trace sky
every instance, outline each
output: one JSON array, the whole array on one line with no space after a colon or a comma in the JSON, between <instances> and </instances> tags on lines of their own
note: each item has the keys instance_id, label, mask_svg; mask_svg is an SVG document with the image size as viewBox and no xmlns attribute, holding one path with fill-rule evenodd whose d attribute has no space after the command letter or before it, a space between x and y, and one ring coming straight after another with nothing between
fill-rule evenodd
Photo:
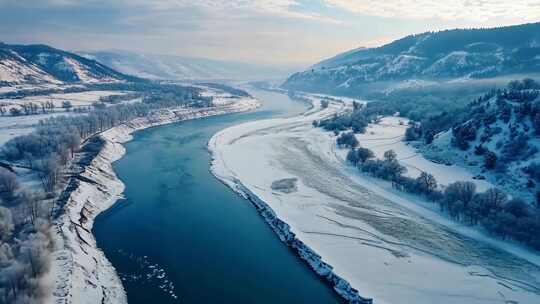
<instances>
[{"instance_id":1,"label":"sky","mask_svg":"<svg viewBox=\"0 0 540 304\"><path fill-rule=\"evenodd\" d=\"M353 48L378 46L410 34L444 29L500 26L540 21L540 0L380 0L376 1L354 0L175 0L0 0L0 41L20 44L42 43L73 51L89 51L119 49L142 53L162 54L219 59L279 66L294 66L309 65Z\"/></svg>"}]
</instances>

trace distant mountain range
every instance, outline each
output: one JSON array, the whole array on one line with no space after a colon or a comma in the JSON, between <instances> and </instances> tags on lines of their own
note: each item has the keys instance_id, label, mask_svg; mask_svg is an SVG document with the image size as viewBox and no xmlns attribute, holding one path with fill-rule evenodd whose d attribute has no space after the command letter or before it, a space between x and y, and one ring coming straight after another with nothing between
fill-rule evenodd
<instances>
[{"instance_id":1,"label":"distant mountain range","mask_svg":"<svg viewBox=\"0 0 540 304\"><path fill-rule=\"evenodd\" d=\"M132 81L137 79L137 78L123 74L96 61L72 53L57 49L44 45L12 45L0 43L0 86L25 85L42 85L53 84L57 85L75 83L89 84L90 83L119 82Z\"/></svg>"},{"instance_id":2,"label":"distant mountain range","mask_svg":"<svg viewBox=\"0 0 540 304\"><path fill-rule=\"evenodd\" d=\"M358 93L362 85L388 81L423 80L481 79L513 74L540 73L540 23L528 24L488 29L460 29L411 35L380 47L356 49L323 61L302 72L291 75L282 86L288 89L344 94L353 94Z\"/></svg>"},{"instance_id":3,"label":"distant mountain range","mask_svg":"<svg viewBox=\"0 0 540 304\"><path fill-rule=\"evenodd\" d=\"M261 65L199 58L195 58L167 55L141 54L120 50L113 50L111 51L85 52L79 52L80 55L90 59L94 59L123 73L145 78L154 79L187 80L207 80L218 79L251 80L277 78L283 79L295 70L290 68L280 67L274 67Z\"/></svg>"}]
</instances>

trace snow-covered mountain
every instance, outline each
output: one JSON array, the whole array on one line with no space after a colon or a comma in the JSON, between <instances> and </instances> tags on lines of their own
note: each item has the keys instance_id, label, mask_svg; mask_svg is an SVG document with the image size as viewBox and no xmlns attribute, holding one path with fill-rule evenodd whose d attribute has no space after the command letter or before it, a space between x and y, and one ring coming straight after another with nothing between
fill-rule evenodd
<instances>
[{"instance_id":1,"label":"snow-covered mountain","mask_svg":"<svg viewBox=\"0 0 540 304\"><path fill-rule=\"evenodd\" d=\"M78 83L87 84L92 83L115 82L132 81L136 78L125 75L106 66L94 60L88 59L72 53L57 49L44 45L9 45L0 43L0 86L25 85L33 85L54 84L58 85L70 83Z\"/></svg>"},{"instance_id":2,"label":"snow-covered mountain","mask_svg":"<svg viewBox=\"0 0 540 304\"><path fill-rule=\"evenodd\" d=\"M353 50L323 61L302 72L291 75L283 85L284 88L299 90L348 94L355 93L360 85L386 81L423 80L444 80L474 78L489 78L503 75L535 73L540 72L540 23L528 24L488 29L460 29L437 32L429 32L409 36L380 47Z\"/></svg>"},{"instance_id":3,"label":"snow-covered mountain","mask_svg":"<svg viewBox=\"0 0 540 304\"><path fill-rule=\"evenodd\" d=\"M246 80L260 79L279 78L283 79L294 70L286 67L273 67L261 65L199 58L195 58L167 55L145 54L136 53L120 50L113 50L111 51L85 52L79 52L80 55L90 59L94 59L104 64L124 73L140 77L152 79L187 80L200 80L223 79Z\"/></svg>"}]
</instances>

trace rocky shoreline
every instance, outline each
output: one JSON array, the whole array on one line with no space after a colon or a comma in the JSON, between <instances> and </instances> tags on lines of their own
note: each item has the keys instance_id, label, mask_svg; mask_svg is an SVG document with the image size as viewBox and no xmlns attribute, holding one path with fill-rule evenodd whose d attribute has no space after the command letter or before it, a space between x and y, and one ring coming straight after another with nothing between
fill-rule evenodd
<instances>
[{"instance_id":1,"label":"rocky shoreline","mask_svg":"<svg viewBox=\"0 0 540 304\"><path fill-rule=\"evenodd\" d=\"M223 183L244 198L252 203L256 208L259 213L280 239L284 243L296 253L300 258L306 262L309 266L317 275L334 289L343 299L349 303L360 304L369 304L374 303L372 299L362 297L356 289L352 287L348 281L335 273L332 266L322 260L322 257L297 237L288 224L279 217L269 204L261 199L244 185L227 167L222 161L216 148L219 136L219 132L211 138L208 144L208 148L212 154L211 172ZM311 99L307 99L311 103L312 107L303 114L321 110L320 103ZM226 172L219 171L224 169Z\"/></svg>"},{"instance_id":2,"label":"rocky shoreline","mask_svg":"<svg viewBox=\"0 0 540 304\"><path fill-rule=\"evenodd\" d=\"M278 236L282 242L288 246L314 270L316 274L330 284L339 295L349 303L354 304L373 304L373 299L361 297L357 290L350 285L346 280L333 272L333 267L322 260L321 256L299 239L296 236L291 230L289 225L278 217L271 207L238 181L234 180L232 184L224 183L236 192L249 201L254 205L259 213Z\"/></svg>"},{"instance_id":3,"label":"rocky shoreline","mask_svg":"<svg viewBox=\"0 0 540 304\"><path fill-rule=\"evenodd\" d=\"M260 104L257 100L250 98L241 98L228 104L207 108L193 109L183 108L163 110L149 117L139 118L106 131L94 137L85 144L71 171L77 171L70 178L64 191L57 200L54 212L57 213L53 225L54 248L49 276L52 281L52 295L47 299L46 303L127 303L127 296L119 277L114 268L97 246L92 231L94 220L99 214L112 206L121 196L125 186L117 177L111 164L122 157L126 153L122 144L132 139L131 134L139 130L180 121L224 114L247 111L257 108Z\"/></svg>"}]
</instances>

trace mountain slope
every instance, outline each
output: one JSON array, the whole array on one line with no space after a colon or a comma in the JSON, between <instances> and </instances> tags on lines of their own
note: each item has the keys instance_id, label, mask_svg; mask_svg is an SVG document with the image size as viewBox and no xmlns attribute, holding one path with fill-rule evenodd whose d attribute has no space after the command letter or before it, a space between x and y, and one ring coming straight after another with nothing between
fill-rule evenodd
<instances>
[{"instance_id":1,"label":"mountain slope","mask_svg":"<svg viewBox=\"0 0 540 304\"><path fill-rule=\"evenodd\" d=\"M510 82L508 89L492 91L473 102L463 111L463 116L457 120L453 127L436 135L431 143L421 148L425 155L439 162L461 164L504 189L511 194L532 201L537 199L536 194L540 189L540 160L540 84L531 80Z\"/></svg>"},{"instance_id":2,"label":"mountain slope","mask_svg":"<svg viewBox=\"0 0 540 304\"><path fill-rule=\"evenodd\" d=\"M434 80L444 80L460 78L488 78L502 75L532 73L540 72L540 22L522 25L487 29L466 29L448 30L434 33L430 32L406 37L377 48L357 49L320 62L308 70L291 75L283 85L284 88L311 91L317 91L337 93L355 93L355 89L363 84L386 81L397 81L413 79Z\"/></svg>"},{"instance_id":3,"label":"mountain slope","mask_svg":"<svg viewBox=\"0 0 540 304\"><path fill-rule=\"evenodd\" d=\"M124 73L141 77L153 79L169 79L173 80L184 79L206 80L211 79L246 79L285 78L292 70L285 68L264 66L260 65L199 58L193 58L167 55L141 54L118 50L111 51L87 52L80 52L81 55L87 58L94 59L106 65L114 68Z\"/></svg>"},{"instance_id":4,"label":"mountain slope","mask_svg":"<svg viewBox=\"0 0 540 304\"><path fill-rule=\"evenodd\" d=\"M21 85L78 83L119 82L136 80L136 78L125 75L93 60L68 52L60 50L44 45L16 45L0 44L0 86Z\"/></svg>"}]
</instances>

